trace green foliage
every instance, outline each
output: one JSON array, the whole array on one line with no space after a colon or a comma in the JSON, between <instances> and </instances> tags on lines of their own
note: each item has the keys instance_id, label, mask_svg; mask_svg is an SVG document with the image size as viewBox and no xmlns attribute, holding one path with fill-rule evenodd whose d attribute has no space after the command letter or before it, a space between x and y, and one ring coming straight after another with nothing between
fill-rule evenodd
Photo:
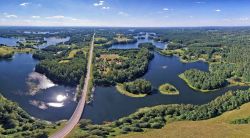
<instances>
[{"instance_id":1,"label":"green foliage","mask_svg":"<svg viewBox=\"0 0 250 138\"><path fill-rule=\"evenodd\" d=\"M0 46L0 59L3 58L11 58L12 57L14 53L12 49L7 47L4 47Z\"/></svg>"},{"instance_id":2,"label":"green foliage","mask_svg":"<svg viewBox=\"0 0 250 138\"><path fill-rule=\"evenodd\" d=\"M134 94L147 94L151 93L152 87L152 86L150 82L143 79L138 79L132 82L127 82L123 84L125 90Z\"/></svg>"},{"instance_id":3,"label":"green foliage","mask_svg":"<svg viewBox=\"0 0 250 138\"><path fill-rule=\"evenodd\" d=\"M246 47L240 46L236 46L238 47L231 47L226 55L225 61L227 62L234 63L237 65L237 70L236 74L238 77L242 77L244 82L250 82L250 55L249 57L250 47L248 46L244 46Z\"/></svg>"},{"instance_id":4,"label":"green foliage","mask_svg":"<svg viewBox=\"0 0 250 138\"><path fill-rule=\"evenodd\" d=\"M40 121L36 120L30 116L15 103L9 101L2 96L0 94L0 125L1 129L0 132L0 136L2 135L14 137L21 137L19 138L26 137L43 138L47 138L48 136L47 130L46 129L48 126L49 125L45 122ZM55 125L50 124L51 127Z\"/></svg>"},{"instance_id":5,"label":"green foliage","mask_svg":"<svg viewBox=\"0 0 250 138\"><path fill-rule=\"evenodd\" d=\"M236 119L230 122L232 124L249 124L250 122L250 116L246 118L244 118Z\"/></svg>"},{"instance_id":6,"label":"green foliage","mask_svg":"<svg viewBox=\"0 0 250 138\"><path fill-rule=\"evenodd\" d=\"M89 136L98 136L102 135L102 137L115 136L113 135L125 134L131 132L140 132L145 130L145 128L150 129L155 129L162 128L168 121L179 120L203 120L211 118L218 116L227 111L233 110L250 101L250 90L239 90L237 91L230 91L221 96L218 97L214 100L207 104L201 105L185 105L181 104L177 105L178 104L172 105L161 105L154 107L141 109L135 113L132 114L127 117L122 118L109 124L101 125L88 125L88 129L84 128L83 131L91 135ZM241 121L245 123L247 121Z\"/></svg>"},{"instance_id":7,"label":"green foliage","mask_svg":"<svg viewBox=\"0 0 250 138\"><path fill-rule=\"evenodd\" d=\"M225 86L226 82L226 77L216 73L212 72L213 73L205 72L195 69L191 69L184 72L184 75L187 80L189 84L190 85L195 88L203 90L212 90L220 88L224 86Z\"/></svg>"},{"instance_id":8,"label":"green foliage","mask_svg":"<svg viewBox=\"0 0 250 138\"><path fill-rule=\"evenodd\" d=\"M137 46L140 48L145 48L149 50L153 50L157 47L154 45L152 44L154 43L148 42L144 43L141 43Z\"/></svg>"},{"instance_id":9,"label":"green foliage","mask_svg":"<svg viewBox=\"0 0 250 138\"><path fill-rule=\"evenodd\" d=\"M153 57L153 54L148 50L144 48L143 48L139 50L111 50L107 51L103 50L104 51L100 50L96 52L96 57L94 71L93 70L95 84L100 85L111 85L116 83L120 83L135 79L145 74L148 68L149 62ZM102 58L101 57L102 54L106 54L110 55L111 54L115 54L119 56L119 57L112 60L107 61Z\"/></svg>"},{"instance_id":10,"label":"green foliage","mask_svg":"<svg viewBox=\"0 0 250 138\"><path fill-rule=\"evenodd\" d=\"M173 43L169 43L167 47L168 50L172 50L179 49L184 47L184 45L180 43L175 43L171 42Z\"/></svg>"},{"instance_id":11,"label":"green foliage","mask_svg":"<svg viewBox=\"0 0 250 138\"><path fill-rule=\"evenodd\" d=\"M44 74L54 82L57 83L67 85L75 86L79 84L79 82L84 75L86 71L86 69L87 59L85 55L82 51L77 52L75 57L73 58L68 59L67 56L70 50L69 48L65 47L60 47L52 46L46 48L42 51L36 53L33 57L43 60L37 64L35 70L36 71L40 73ZM65 63L64 63L60 61L65 61L64 60L69 61Z\"/></svg>"}]
</instances>

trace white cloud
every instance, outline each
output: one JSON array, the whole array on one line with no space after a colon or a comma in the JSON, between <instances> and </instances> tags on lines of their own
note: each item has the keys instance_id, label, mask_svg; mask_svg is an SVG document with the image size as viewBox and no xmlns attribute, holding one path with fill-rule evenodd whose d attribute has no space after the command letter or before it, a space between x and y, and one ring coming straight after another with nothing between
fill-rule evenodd
<instances>
[{"instance_id":1,"label":"white cloud","mask_svg":"<svg viewBox=\"0 0 250 138\"><path fill-rule=\"evenodd\" d=\"M17 18L17 16L15 15L7 15L4 17L9 18Z\"/></svg>"},{"instance_id":2,"label":"white cloud","mask_svg":"<svg viewBox=\"0 0 250 138\"><path fill-rule=\"evenodd\" d=\"M200 4L205 4L207 2L202 1L198 1L193 3Z\"/></svg>"},{"instance_id":3,"label":"white cloud","mask_svg":"<svg viewBox=\"0 0 250 138\"><path fill-rule=\"evenodd\" d=\"M2 14L7 18L17 18L18 16L13 14L9 14L5 12L5 13Z\"/></svg>"},{"instance_id":4,"label":"white cloud","mask_svg":"<svg viewBox=\"0 0 250 138\"><path fill-rule=\"evenodd\" d=\"M25 2L23 3L22 3L19 5L25 7L29 5L29 3Z\"/></svg>"},{"instance_id":5,"label":"white cloud","mask_svg":"<svg viewBox=\"0 0 250 138\"><path fill-rule=\"evenodd\" d=\"M125 16L129 16L129 14L125 12L121 11L117 13L119 14L117 15Z\"/></svg>"},{"instance_id":6,"label":"white cloud","mask_svg":"<svg viewBox=\"0 0 250 138\"><path fill-rule=\"evenodd\" d=\"M64 19L65 17L66 16L58 15L57 16L53 16L45 17L48 19Z\"/></svg>"},{"instance_id":7,"label":"white cloud","mask_svg":"<svg viewBox=\"0 0 250 138\"><path fill-rule=\"evenodd\" d=\"M97 3L92 4L96 7L101 6L104 4L104 1L100 1Z\"/></svg>"},{"instance_id":8,"label":"white cloud","mask_svg":"<svg viewBox=\"0 0 250 138\"><path fill-rule=\"evenodd\" d=\"M41 17L39 16L31 16L31 18L35 19L39 19Z\"/></svg>"},{"instance_id":9,"label":"white cloud","mask_svg":"<svg viewBox=\"0 0 250 138\"><path fill-rule=\"evenodd\" d=\"M102 9L107 10L111 9L109 8L111 7L102 7Z\"/></svg>"},{"instance_id":10,"label":"white cloud","mask_svg":"<svg viewBox=\"0 0 250 138\"><path fill-rule=\"evenodd\" d=\"M80 19L75 18L71 17L67 17L62 15L58 15L56 16L52 16L46 17L46 19L55 20L63 20L66 21L64 20L75 21L79 21Z\"/></svg>"},{"instance_id":11,"label":"white cloud","mask_svg":"<svg viewBox=\"0 0 250 138\"><path fill-rule=\"evenodd\" d=\"M219 9L214 10L217 12L221 12L221 10Z\"/></svg>"},{"instance_id":12,"label":"white cloud","mask_svg":"<svg viewBox=\"0 0 250 138\"><path fill-rule=\"evenodd\" d=\"M74 21L78 21L79 19L74 18L70 17L70 20Z\"/></svg>"},{"instance_id":13,"label":"white cloud","mask_svg":"<svg viewBox=\"0 0 250 138\"><path fill-rule=\"evenodd\" d=\"M249 21L249 18L247 17L242 17L238 19L241 21Z\"/></svg>"},{"instance_id":14,"label":"white cloud","mask_svg":"<svg viewBox=\"0 0 250 138\"><path fill-rule=\"evenodd\" d=\"M170 9L166 8L163 8L163 11L168 11Z\"/></svg>"}]
</instances>

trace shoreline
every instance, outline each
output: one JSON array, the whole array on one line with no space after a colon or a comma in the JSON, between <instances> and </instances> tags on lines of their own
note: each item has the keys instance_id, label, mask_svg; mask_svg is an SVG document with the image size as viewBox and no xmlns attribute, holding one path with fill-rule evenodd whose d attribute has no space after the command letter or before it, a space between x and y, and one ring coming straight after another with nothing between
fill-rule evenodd
<instances>
[{"instance_id":1,"label":"shoreline","mask_svg":"<svg viewBox=\"0 0 250 138\"><path fill-rule=\"evenodd\" d=\"M119 93L130 97L137 98L141 98L147 96L147 94L134 94L127 91L123 88L123 84L118 83L115 87L116 87L116 89Z\"/></svg>"}]
</instances>

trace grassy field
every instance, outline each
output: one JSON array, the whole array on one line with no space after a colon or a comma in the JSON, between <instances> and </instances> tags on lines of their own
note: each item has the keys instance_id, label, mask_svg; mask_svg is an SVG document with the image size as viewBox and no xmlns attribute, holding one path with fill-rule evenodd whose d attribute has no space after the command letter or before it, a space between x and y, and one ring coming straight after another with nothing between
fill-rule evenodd
<instances>
[{"instance_id":1,"label":"grassy field","mask_svg":"<svg viewBox=\"0 0 250 138\"><path fill-rule=\"evenodd\" d=\"M168 83L161 85L159 88L160 93L167 95L179 95L179 91L172 85Z\"/></svg>"},{"instance_id":2,"label":"grassy field","mask_svg":"<svg viewBox=\"0 0 250 138\"><path fill-rule=\"evenodd\" d=\"M119 138L173 138L223 138L221 137L228 138L249 138L250 136L250 124L238 125L230 124L229 122L235 119L244 118L249 117L250 113L250 103L248 103L243 105L238 109L231 111L225 113L218 117L207 120L199 121L185 121L175 122L168 124L163 128L158 130L149 130L145 132L141 133L133 133L126 135L119 136Z\"/></svg>"},{"instance_id":3,"label":"grassy field","mask_svg":"<svg viewBox=\"0 0 250 138\"><path fill-rule=\"evenodd\" d=\"M67 122L68 121L62 120L64 121L60 121L60 125L56 126L58 127L52 128L48 128L47 131L48 129L48 134L51 135L55 133L57 131L63 128Z\"/></svg>"},{"instance_id":4,"label":"grassy field","mask_svg":"<svg viewBox=\"0 0 250 138\"><path fill-rule=\"evenodd\" d=\"M123 88L123 84L117 84L116 87L117 91L124 95L131 97L137 98L144 97L147 95L145 94L134 94L127 91Z\"/></svg>"},{"instance_id":5,"label":"grassy field","mask_svg":"<svg viewBox=\"0 0 250 138\"><path fill-rule=\"evenodd\" d=\"M175 50L161 50L160 52L165 55L183 55L185 51L182 49L177 49Z\"/></svg>"},{"instance_id":6,"label":"grassy field","mask_svg":"<svg viewBox=\"0 0 250 138\"><path fill-rule=\"evenodd\" d=\"M13 49L8 47L0 47L0 58L3 57L3 58L7 57L11 57L14 53Z\"/></svg>"},{"instance_id":7,"label":"grassy field","mask_svg":"<svg viewBox=\"0 0 250 138\"><path fill-rule=\"evenodd\" d=\"M6 47L2 46L4 47L0 47L0 57L4 57L2 58L7 57L9 58L10 57L15 53L30 53L34 52L34 49L30 48L22 48L10 47Z\"/></svg>"},{"instance_id":8,"label":"grassy field","mask_svg":"<svg viewBox=\"0 0 250 138\"><path fill-rule=\"evenodd\" d=\"M97 37L96 36L95 41L107 41L107 38L101 37Z\"/></svg>"}]
</instances>

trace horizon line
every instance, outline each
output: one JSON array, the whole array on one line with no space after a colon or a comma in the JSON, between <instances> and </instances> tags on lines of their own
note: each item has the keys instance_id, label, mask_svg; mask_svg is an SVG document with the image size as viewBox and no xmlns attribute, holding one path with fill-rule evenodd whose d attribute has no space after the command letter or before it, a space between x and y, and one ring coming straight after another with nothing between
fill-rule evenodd
<instances>
[{"instance_id":1,"label":"horizon line","mask_svg":"<svg viewBox=\"0 0 250 138\"><path fill-rule=\"evenodd\" d=\"M69 27L82 28L86 27L84 28L197 28L214 27L250 27L250 25L222 25L224 26L220 25L215 25L199 26L38 26L34 25L24 26L20 25L22 26L14 25L0 25L0 27L49 27L47 28L52 27L67 28Z\"/></svg>"}]
</instances>

